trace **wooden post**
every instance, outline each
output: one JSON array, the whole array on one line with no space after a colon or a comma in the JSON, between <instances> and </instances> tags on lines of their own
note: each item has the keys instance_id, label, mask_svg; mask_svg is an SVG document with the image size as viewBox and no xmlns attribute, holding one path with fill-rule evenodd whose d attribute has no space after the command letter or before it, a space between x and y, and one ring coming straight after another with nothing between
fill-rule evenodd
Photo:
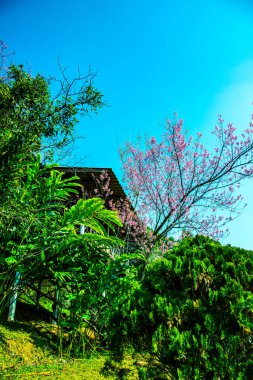
<instances>
[{"instance_id":1,"label":"wooden post","mask_svg":"<svg viewBox=\"0 0 253 380\"><path fill-rule=\"evenodd\" d=\"M12 295L11 295L9 304L8 321L13 322L15 319L16 306L18 294L18 288L21 276L19 272L16 272L15 274L15 278L13 284Z\"/></svg>"},{"instance_id":2,"label":"wooden post","mask_svg":"<svg viewBox=\"0 0 253 380\"><path fill-rule=\"evenodd\" d=\"M85 230L84 225L80 225L79 233L80 235L84 235Z\"/></svg>"},{"instance_id":3,"label":"wooden post","mask_svg":"<svg viewBox=\"0 0 253 380\"><path fill-rule=\"evenodd\" d=\"M53 306L53 315L52 322L51 320L52 325L57 325L58 313L58 304L60 293L60 291L58 287L55 291L55 300Z\"/></svg>"}]
</instances>

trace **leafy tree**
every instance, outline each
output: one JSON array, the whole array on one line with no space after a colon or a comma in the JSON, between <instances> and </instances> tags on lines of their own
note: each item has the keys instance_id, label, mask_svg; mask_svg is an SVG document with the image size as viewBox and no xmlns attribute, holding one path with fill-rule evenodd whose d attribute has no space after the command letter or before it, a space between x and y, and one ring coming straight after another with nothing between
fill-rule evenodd
<instances>
[{"instance_id":1,"label":"leafy tree","mask_svg":"<svg viewBox=\"0 0 253 380\"><path fill-rule=\"evenodd\" d=\"M121 225L116 212L106 210L101 199L80 200L71 207L65 207L71 193L78 193L74 188L81 185L75 182L79 177L73 177L65 180L62 173L49 166L41 167L39 156L21 167L25 175L16 188L9 195L8 200L1 209L0 227L1 245L1 290L2 296L0 305L3 310L10 293L15 272L20 273L21 279L19 286L19 291L30 286L38 292L37 281L46 280L56 286L61 287L67 283L70 287L71 281L80 285L89 265L106 260L110 257L108 249L121 244L117 238L107 236L107 228L113 230L115 225ZM83 235L79 235L80 224L89 229Z\"/></svg>"},{"instance_id":2,"label":"leafy tree","mask_svg":"<svg viewBox=\"0 0 253 380\"><path fill-rule=\"evenodd\" d=\"M232 379L250 379L253 375L253 358L252 354L253 326L252 320L253 300L252 292L253 278L253 265L252 252L229 246L224 246L204 236L197 236L193 238L185 238L180 244L176 245L161 258L155 260L148 264L141 278L135 268L124 277L117 277L115 296L111 298L108 329L111 335L111 344L117 359L129 346L134 348L135 352L144 356L146 363L140 369L140 378L145 379Z\"/></svg>"},{"instance_id":3,"label":"leafy tree","mask_svg":"<svg viewBox=\"0 0 253 380\"><path fill-rule=\"evenodd\" d=\"M20 294L29 286L39 293L38 281L47 280L53 287L64 288L65 295L73 293L82 301L82 307L89 309L88 294L92 295L94 288L98 286L99 278L95 278L95 268L110 259L110 250L121 243L118 239L108 236L107 230L113 230L115 225L121 225L116 212L106 210L101 199L81 200L71 207L71 196L76 191L78 177L64 179L63 174L54 169L55 165L45 165L46 158L56 149L64 146L74 137L74 129L79 117L98 110L103 105L102 94L93 86L94 73L69 81L63 69L58 94L54 96L50 87L52 80L47 80L40 75L33 76L20 65L4 65L8 55L5 45L0 41L0 147L1 151L0 170L0 235L1 239L0 278L0 315L3 319L3 312L10 295L14 291L13 287L15 275L19 274L18 289ZM78 233L80 225L87 228L83 236ZM75 314L81 319L84 309ZM44 167L39 153L43 154Z\"/></svg>"},{"instance_id":4,"label":"leafy tree","mask_svg":"<svg viewBox=\"0 0 253 380\"><path fill-rule=\"evenodd\" d=\"M62 79L55 81L53 79L48 80L39 74L33 76L20 65L12 65L5 67L0 64L0 102L1 106L0 113L0 146L1 152L0 173L5 184L11 176L14 175L16 166L21 162L30 158L32 154L37 153L42 150L45 158L52 155L55 148L60 148L68 144L74 135L74 129L80 117L91 112L95 112L104 105L101 92L93 85L95 74L91 72L84 77L80 76L70 81L62 69ZM0 61L5 59L7 54L5 45L0 44ZM58 93L54 96L50 85L58 83Z\"/></svg>"},{"instance_id":5,"label":"leafy tree","mask_svg":"<svg viewBox=\"0 0 253 380\"><path fill-rule=\"evenodd\" d=\"M252 176L253 170L253 123L249 126L239 138L233 125L224 126L224 122L220 116L218 122L213 133L217 140L217 144L213 152L209 152L201 142L200 132L194 142L192 137L187 138L187 132L183 130L183 120L176 120L175 123L167 122L162 140L158 142L154 137L145 139L144 147L140 144L136 146L129 142L125 149L121 151L126 187L129 197L133 204L137 204L136 211L143 221L153 229L156 241L178 230L185 230L218 238L225 234L224 225L240 214L241 195L236 194L236 190L244 179Z\"/></svg>"}]
</instances>

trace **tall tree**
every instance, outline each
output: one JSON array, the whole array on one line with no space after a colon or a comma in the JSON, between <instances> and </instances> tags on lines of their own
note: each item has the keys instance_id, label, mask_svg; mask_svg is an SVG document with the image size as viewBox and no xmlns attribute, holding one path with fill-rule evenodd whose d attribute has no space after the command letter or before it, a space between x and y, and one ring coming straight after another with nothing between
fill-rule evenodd
<instances>
[{"instance_id":1,"label":"tall tree","mask_svg":"<svg viewBox=\"0 0 253 380\"><path fill-rule=\"evenodd\" d=\"M5 44L0 43L0 103L1 107L0 112L0 143L1 155L0 170L5 173L5 176L9 177L9 173L14 171L17 163L23 160L27 160L30 155L43 150L43 155L48 156L57 147L63 147L71 140L74 134L74 129L81 116L86 115L91 112L95 112L104 105L101 92L97 90L94 84L95 73L89 72L87 76L82 76L69 80L65 73L65 70L60 70L62 75L60 80L49 80L38 74L33 76L21 65L17 66L12 64L6 67L4 63L8 55ZM51 86L53 84L56 89L53 94ZM58 89L55 84L59 84Z\"/></svg>"},{"instance_id":2,"label":"tall tree","mask_svg":"<svg viewBox=\"0 0 253 380\"><path fill-rule=\"evenodd\" d=\"M19 293L27 287L38 290L38 281L47 280L48 284L59 287L74 284L81 287L83 278L88 276L87 271L95 264L100 264L110 258L110 248L121 244L120 240L112 236L108 236L110 231L114 230L114 226L122 225L115 211L106 210L101 199L95 198L87 200L80 199L73 207L65 207L71 193L77 193L75 187L80 186L76 181L79 177L74 177L67 179L63 179L63 173L56 170L52 166L41 167L39 155L36 159L29 161L26 165L22 164L25 176L19 183L18 188L8 197L8 201L0 208L0 236L1 242L0 253L0 317L13 290L12 285L18 271L20 280L14 284ZM78 229L81 224L87 229L81 236Z\"/></svg>"},{"instance_id":3,"label":"tall tree","mask_svg":"<svg viewBox=\"0 0 253 380\"><path fill-rule=\"evenodd\" d=\"M90 72L87 76L76 78L70 81L62 69L62 80L58 81L59 91L55 97L50 86L53 82L40 75L33 76L21 65L7 65L8 55L6 46L0 40L0 149L1 153L0 166L0 235L1 239L0 278L0 317L11 292L16 301L16 291L22 291L26 285L36 287L36 281L46 279L53 284L60 286L70 278L74 278L77 284L84 274L82 269L87 261L87 255L93 256L98 263L101 258L107 260L109 256L109 248L118 244L119 240L107 236L104 226L111 230L115 225L121 225L115 212L106 210L101 200L80 201L67 211L66 205L72 193L76 192L76 176L68 180L62 178L63 174L58 172L51 166L42 166L42 160L39 152L46 156L57 147L65 146L72 139L79 116L96 111L103 106L102 95L93 84L95 74ZM80 223L96 234L86 232L82 236L77 233Z\"/></svg>"},{"instance_id":4,"label":"tall tree","mask_svg":"<svg viewBox=\"0 0 253 380\"><path fill-rule=\"evenodd\" d=\"M242 181L253 175L253 122L239 137L236 133L236 129L231 123L226 126L220 116L213 133L218 142L211 153L201 142L201 136L199 132L195 140L184 131L182 120L177 120L173 123L168 121L166 125L164 134L160 142L154 137L146 138L143 145L136 145L128 143L125 149L121 151L126 187L131 201L137 204L137 212L147 224L153 229L156 241L179 229L212 236L218 238L227 233L224 229L225 224L240 214L242 197L236 191Z\"/></svg>"}]
</instances>

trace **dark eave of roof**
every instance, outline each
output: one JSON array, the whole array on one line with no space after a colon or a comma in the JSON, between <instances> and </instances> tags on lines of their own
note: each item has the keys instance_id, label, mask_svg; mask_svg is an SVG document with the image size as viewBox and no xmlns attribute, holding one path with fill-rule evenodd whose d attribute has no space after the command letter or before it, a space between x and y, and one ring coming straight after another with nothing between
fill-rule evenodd
<instances>
[{"instance_id":1,"label":"dark eave of roof","mask_svg":"<svg viewBox=\"0 0 253 380\"><path fill-rule=\"evenodd\" d=\"M76 175L80 178L79 183L81 184L85 191L89 192L93 191L96 187L96 183L94 177L98 178L103 172L107 172L109 176L110 180L109 187L113 193L111 198L115 201L121 199L126 199L126 195L124 191L115 174L111 168L99 168L81 167L70 166L66 167L57 167L55 169L65 173L66 177L70 177Z\"/></svg>"}]
</instances>

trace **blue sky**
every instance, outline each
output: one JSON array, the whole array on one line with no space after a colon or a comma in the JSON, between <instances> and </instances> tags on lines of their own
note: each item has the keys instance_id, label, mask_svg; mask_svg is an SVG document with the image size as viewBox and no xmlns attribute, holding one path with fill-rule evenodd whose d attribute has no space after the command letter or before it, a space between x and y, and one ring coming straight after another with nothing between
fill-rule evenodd
<instances>
[{"instance_id":1,"label":"blue sky","mask_svg":"<svg viewBox=\"0 0 253 380\"><path fill-rule=\"evenodd\" d=\"M58 61L66 68L70 77L76 76L78 67L84 75L90 66L98 73L96 84L110 105L92 117L81 120L77 130L78 134L85 136L85 140L79 140L71 161L84 166L111 167L121 179L120 162L118 156L118 147L128 140L135 140L137 136L146 132L156 136L161 134L164 121L176 111L193 134L199 131L204 132L208 143L210 133L216 121L218 113L222 113L226 121L233 121L240 131L247 127L253 109L251 104L253 100L253 3L249 0L192 0L173 1L167 0L120 0L78 0L74 1L54 0L0 0L0 36L15 53L15 62L28 64L34 74L38 72L46 76L59 76ZM252 194L253 182L251 181L241 189L248 206L240 218L230 224L231 236L224 241L253 250L253 243L251 238L253 221L253 199Z\"/></svg>"}]
</instances>

